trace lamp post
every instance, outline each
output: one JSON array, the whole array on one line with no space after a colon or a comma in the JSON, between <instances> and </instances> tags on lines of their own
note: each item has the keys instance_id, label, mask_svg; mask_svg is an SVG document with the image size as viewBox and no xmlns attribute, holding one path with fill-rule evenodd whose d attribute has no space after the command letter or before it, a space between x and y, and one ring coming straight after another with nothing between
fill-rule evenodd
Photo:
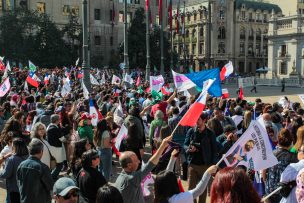
<instances>
[{"instance_id":1,"label":"lamp post","mask_svg":"<svg viewBox=\"0 0 304 203\"><path fill-rule=\"evenodd\" d=\"M149 1L147 0L145 1L147 1L146 4L147 4L146 9L146 58L147 62L146 67L146 72L145 77L146 81L149 81L150 71L150 52L149 35L150 35L149 32L149 4L148 6Z\"/></svg>"},{"instance_id":2,"label":"lamp post","mask_svg":"<svg viewBox=\"0 0 304 203\"><path fill-rule=\"evenodd\" d=\"M207 35L208 35L207 39L208 37L207 45L208 43L208 54L207 56L208 66L211 67L211 13L212 15L211 8L211 0L208 0L208 25L207 23L208 30Z\"/></svg>"},{"instance_id":3,"label":"lamp post","mask_svg":"<svg viewBox=\"0 0 304 203\"><path fill-rule=\"evenodd\" d=\"M160 17L161 15L160 24L160 42L161 54L161 58L160 71L161 75L164 75L164 39L162 38L164 38L163 34L164 36L163 29L163 11L161 8L161 12ZM164 1L161 1L162 5L158 5L161 6L162 9L164 5Z\"/></svg>"},{"instance_id":4,"label":"lamp post","mask_svg":"<svg viewBox=\"0 0 304 203\"><path fill-rule=\"evenodd\" d=\"M128 52L128 38L127 31L128 27L127 26L127 0L124 0L124 63L125 67L124 70L128 73L129 73Z\"/></svg>"},{"instance_id":5,"label":"lamp post","mask_svg":"<svg viewBox=\"0 0 304 203\"><path fill-rule=\"evenodd\" d=\"M83 62L82 64L83 76L84 74L83 79L84 84L90 93L91 88L90 77L90 73L88 65L88 30L87 13L88 13L87 8L87 0L83 0L82 15L83 13L83 21L82 25L83 31Z\"/></svg>"}]
</instances>

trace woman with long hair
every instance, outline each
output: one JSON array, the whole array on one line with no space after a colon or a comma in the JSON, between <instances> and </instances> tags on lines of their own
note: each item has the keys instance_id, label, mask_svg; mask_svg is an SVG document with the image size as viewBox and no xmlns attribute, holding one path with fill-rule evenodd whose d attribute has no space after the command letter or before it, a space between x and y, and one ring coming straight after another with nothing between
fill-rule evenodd
<instances>
[{"instance_id":1,"label":"woman with long hair","mask_svg":"<svg viewBox=\"0 0 304 203\"><path fill-rule=\"evenodd\" d=\"M300 148L304 142L304 126L300 126L302 127L299 127L296 134L297 134L297 137L296 142L293 147L292 147L290 151L294 153L297 153Z\"/></svg>"},{"instance_id":2,"label":"woman with long hair","mask_svg":"<svg viewBox=\"0 0 304 203\"><path fill-rule=\"evenodd\" d=\"M92 147L88 139L86 138L84 138L80 140L75 142L75 146L74 151L71 162L70 167L74 176L75 177L76 177L80 170L82 166L81 163L81 158L83 153L91 149Z\"/></svg>"},{"instance_id":3,"label":"woman with long hair","mask_svg":"<svg viewBox=\"0 0 304 203\"><path fill-rule=\"evenodd\" d=\"M97 148L100 156L100 165L99 169L103 174L108 182L111 174L112 164L112 153L111 138L107 123L105 119L101 119L97 124L97 128L96 131L94 135L94 144Z\"/></svg>"},{"instance_id":4,"label":"woman with long hair","mask_svg":"<svg viewBox=\"0 0 304 203\"><path fill-rule=\"evenodd\" d=\"M226 203L257 203L262 202L258 194L255 190L252 183L249 178L246 174L244 170L238 167L235 168L227 167L217 172L217 173L211 187L211 194L210 192L211 199L211 203L219 203L217 202Z\"/></svg>"},{"instance_id":5,"label":"woman with long hair","mask_svg":"<svg viewBox=\"0 0 304 203\"><path fill-rule=\"evenodd\" d=\"M195 188L189 191L185 192L180 192L178 184L177 178L173 170L178 152L179 151L175 150L171 153L171 157L168 165L166 169L157 174L154 184L155 196L154 203L177 203L181 202L186 203L191 203L204 192L207 186L210 179L211 175L215 173L217 169L217 166L213 165L206 170L202 178Z\"/></svg>"},{"instance_id":6,"label":"woman with long hair","mask_svg":"<svg viewBox=\"0 0 304 203\"><path fill-rule=\"evenodd\" d=\"M1 171L0 172L0 178L5 178L6 180L7 198L8 202L13 203L19 203L20 201L20 197L19 190L17 184L17 180L16 176L17 172L17 169L21 162L27 159L28 155L28 151L25 141L20 138L14 138L12 144L12 150L13 150L12 154L6 161L5 168Z\"/></svg>"},{"instance_id":7,"label":"woman with long hair","mask_svg":"<svg viewBox=\"0 0 304 203\"><path fill-rule=\"evenodd\" d=\"M249 110L245 111L244 116L242 128L243 128L243 133L247 130L250 124L252 119L252 115L251 111L247 111Z\"/></svg>"},{"instance_id":8,"label":"woman with long hair","mask_svg":"<svg viewBox=\"0 0 304 203\"><path fill-rule=\"evenodd\" d=\"M0 142L3 142L6 138L7 140L8 132L12 132L14 135L14 137L22 137L23 139L22 132L22 127L19 121L13 118L10 118L5 124L3 129L1 133L0 140ZM24 137L24 138L26 142L30 140L29 136L28 138Z\"/></svg>"},{"instance_id":9,"label":"woman with long hair","mask_svg":"<svg viewBox=\"0 0 304 203\"><path fill-rule=\"evenodd\" d=\"M32 140L36 139L40 141L43 145L43 154L41 160L41 162L45 164L50 168L50 161L52 154L51 147L47 140L45 139L46 137L46 128L44 124L40 122L36 122L33 127L32 126L31 135Z\"/></svg>"},{"instance_id":10,"label":"woman with long hair","mask_svg":"<svg viewBox=\"0 0 304 203\"><path fill-rule=\"evenodd\" d=\"M121 152L128 151L133 151L137 156L137 157L141 163L142 159L142 158L144 154L144 151L141 139L138 137L137 132L137 127L135 124L131 124L128 128L128 133L126 138L122 140L119 151ZM141 165L142 164L139 164L138 169L140 169Z\"/></svg>"},{"instance_id":11,"label":"woman with long hair","mask_svg":"<svg viewBox=\"0 0 304 203\"><path fill-rule=\"evenodd\" d=\"M82 168L78 174L77 179L80 191L82 197L88 201L84 201L86 202L91 203L95 203L96 199L97 190L101 187L107 183L107 182L101 172L97 169L100 162L100 159L98 154L96 150L89 150L85 152L84 152L82 156Z\"/></svg>"}]
</instances>

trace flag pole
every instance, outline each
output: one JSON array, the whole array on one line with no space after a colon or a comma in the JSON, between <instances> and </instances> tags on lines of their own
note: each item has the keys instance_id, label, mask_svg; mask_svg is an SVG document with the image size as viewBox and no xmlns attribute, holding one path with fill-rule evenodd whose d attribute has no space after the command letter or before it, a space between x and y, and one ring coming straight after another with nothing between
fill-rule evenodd
<instances>
[{"instance_id":1,"label":"flag pole","mask_svg":"<svg viewBox=\"0 0 304 203\"><path fill-rule=\"evenodd\" d=\"M273 195L279 191L284 187L281 186L279 187L275 190L262 199L261 202L265 202L265 200L266 200Z\"/></svg>"},{"instance_id":2,"label":"flag pole","mask_svg":"<svg viewBox=\"0 0 304 203\"><path fill-rule=\"evenodd\" d=\"M145 79L148 81L149 80L150 72L150 43L149 36L150 38L149 27L149 20L150 22L149 15L149 0L146 0L146 61L147 59Z\"/></svg>"}]
</instances>

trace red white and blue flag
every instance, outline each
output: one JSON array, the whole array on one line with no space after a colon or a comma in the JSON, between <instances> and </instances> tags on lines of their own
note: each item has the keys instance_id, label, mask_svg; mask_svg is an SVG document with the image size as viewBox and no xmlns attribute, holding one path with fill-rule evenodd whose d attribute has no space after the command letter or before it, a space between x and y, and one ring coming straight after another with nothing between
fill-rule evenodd
<instances>
[{"instance_id":1,"label":"red white and blue flag","mask_svg":"<svg viewBox=\"0 0 304 203\"><path fill-rule=\"evenodd\" d=\"M49 84L50 76L48 73L46 73L44 79L44 84L47 85Z\"/></svg>"},{"instance_id":2,"label":"red white and blue flag","mask_svg":"<svg viewBox=\"0 0 304 203\"><path fill-rule=\"evenodd\" d=\"M38 88L40 80L35 73L35 72L30 71L28 77L27 75L26 81L31 85L37 88Z\"/></svg>"},{"instance_id":3,"label":"red white and blue flag","mask_svg":"<svg viewBox=\"0 0 304 203\"><path fill-rule=\"evenodd\" d=\"M226 99L230 97L229 93L227 88L223 88L225 89L222 89L222 99Z\"/></svg>"},{"instance_id":4,"label":"red white and blue flag","mask_svg":"<svg viewBox=\"0 0 304 203\"><path fill-rule=\"evenodd\" d=\"M96 108L93 103L93 100L90 98L89 102L90 106L90 115L92 118L91 122L93 126L97 126L98 121L102 119L102 115L101 114Z\"/></svg>"},{"instance_id":5,"label":"red white and blue flag","mask_svg":"<svg viewBox=\"0 0 304 203\"><path fill-rule=\"evenodd\" d=\"M231 61L228 61L230 62L226 64L222 69L220 73L220 77L221 81L230 76L230 74L232 74L234 70L233 65Z\"/></svg>"},{"instance_id":6,"label":"red white and blue flag","mask_svg":"<svg viewBox=\"0 0 304 203\"><path fill-rule=\"evenodd\" d=\"M208 90L211 86L215 80L216 79L209 79L204 82L204 84L203 89L200 95L193 105L191 105L189 109L186 113L182 118L180 122L180 125L185 126L195 126L198 119L201 114L205 108Z\"/></svg>"}]
</instances>

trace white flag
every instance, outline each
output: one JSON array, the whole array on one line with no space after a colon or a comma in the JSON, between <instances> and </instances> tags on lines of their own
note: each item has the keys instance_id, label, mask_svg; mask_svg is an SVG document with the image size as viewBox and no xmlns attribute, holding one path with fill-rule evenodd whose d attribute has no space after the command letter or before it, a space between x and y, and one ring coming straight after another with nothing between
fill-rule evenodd
<instances>
[{"instance_id":1,"label":"white flag","mask_svg":"<svg viewBox=\"0 0 304 203\"><path fill-rule=\"evenodd\" d=\"M241 137L237 141L228 151L225 155L224 160L228 167L234 167L240 165L242 165L248 168L252 169L256 171L263 170L278 164L278 160L277 159L272 152L272 148L266 130L260 123L256 121L251 121L253 122Z\"/></svg>"},{"instance_id":2,"label":"white flag","mask_svg":"<svg viewBox=\"0 0 304 203\"><path fill-rule=\"evenodd\" d=\"M11 71L11 69L9 61L8 60L6 67L7 70L10 71Z\"/></svg>"},{"instance_id":3,"label":"white flag","mask_svg":"<svg viewBox=\"0 0 304 203\"><path fill-rule=\"evenodd\" d=\"M124 79L124 81L130 84L133 84L134 82L131 76L132 75L128 75L126 72Z\"/></svg>"},{"instance_id":4,"label":"white flag","mask_svg":"<svg viewBox=\"0 0 304 203\"><path fill-rule=\"evenodd\" d=\"M83 94L85 99L89 99L89 94L88 90L83 81L82 80Z\"/></svg>"},{"instance_id":5,"label":"white flag","mask_svg":"<svg viewBox=\"0 0 304 203\"><path fill-rule=\"evenodd\" d=\"M124 118L122 106L120 100L119 103L114 112L113 115L114 122L120 126L123 124L123 116Z\"/></svg>"},{"instance_id":6,"label":"white flag","mask_svg":"<svg viewBox=\"0 0 304 203\"><path fill-rule=\"evenodd\" d=\"M6 78L4 82L0 85L0 97L2 97L8 93L10 89L11 85L10 84L9 78Z\"/></svg>"},{"instance_id":7,"label":"white flag","mask_svg":"<svg viewBox=\"0 0 304 203\"><path fill-rule=\"evenodd\" d=\"M24 86L24 90L27 92L29 92L28 85L27 81L25 81Z\"/></svg>"},{"instance_id":8,"label":"white flag","mask_svg":"<svg viewBox=\"0 0 304 203\"><path fill-rule=\"evenodd\" d=\"M76 68L77 67L79 63L79 58L78 58L75 63Z\"/></svg>"},{"instance_id":9,"label":"white flag","mask_svg":"<svg viewBox=\"0 0 304 203\"><path fill-rule=\"evenodd\" d=\"M10 65L9 62L8 62L5 69L3 76L3 80L4 79L8 77L8 70L10 69Z\"/></svg>"},{"instance_id":10,"label":"white flag","mask_svg":"<svg viewBox=\"0 0 304 203\"><path fill-rule=\"evenodd\" d=\"M118 76L114 75L113 74L112 80L112 84L120 84L121 82L121 80Z\"/></svg>"},{"instance_id":11,"label":"white flag","mask_svg":"<svg viewBox=\"0 0 304 203\"><path fill-rule=\"evenodd\" d=\"M122 141L126 136L127 138L128 131L124 124L121 126L121 127L119 132L115 140L115 146L118 151L119 149Z\"/></svg>"},{"instance_id":12,"label":"white flag","mask_svg":"<svg viewBox=\"0 0 304 203\"><path fill-rule=\"evenodd\" d=\"M104 71L102 75L101 82L99 83L104 84L106 83L105 75L105 72Z\"/></svg>"},{"instance_id":13,"label":"white flag","mask_svg":"<svg viewBox=\"0 0 304 203\"><path fill-rule=\"evenodd\" d=\"M176 87L178 92L182 92L196 86L195 83L194 83L187 77L183 74L177 73L172 70L172 73L175 86Z\"/></svg>"},{"instance_id":14,"label":"white flag","mask_svg":"<svg viewBox=\"0 0 304 203\"><path fill-rule=\"evenodd\" d=\"M68 78L64 78L63 81L63 86L61 92L61 96L64 97L68 94L70 93L71 89L70 84L70 80Z\"/></svg>"},{"instance_id":15,"label":"white flag","mask_svg":"<svg viewBox=\"0 0 304 203\"><path fill-rule=\"evenodd\" d=\"M91 74L90 75L90 80L91 84L96 85L100 85L96 78Z\"/></svg>"},{"instance_id":16,"label":"white flag","mask_svg":"<svg viewBox=\"0 0 304 203\"><path fill-rule=\"evenodd\" d=\"M164 82L165 84L164 79L162 75L157 75L159 76L150 76L150 85L151 91L154 90L157 92L159 92L164 84Z\"/></svg>"},{"instance_id":17,"label":"white flag","mask_svg":"<svg viewBox=\"0 0 304 203\"><path fill-rule=\"evenodd\" d=\"M142 190L144 197L150 196L149 195L152 193L149 190L149 185L154 184L154 180L152 176L152 173L151 172L142 180L141 185ZM143 162L142 167L144 164Z\"/></svg>"}]
</instances>

